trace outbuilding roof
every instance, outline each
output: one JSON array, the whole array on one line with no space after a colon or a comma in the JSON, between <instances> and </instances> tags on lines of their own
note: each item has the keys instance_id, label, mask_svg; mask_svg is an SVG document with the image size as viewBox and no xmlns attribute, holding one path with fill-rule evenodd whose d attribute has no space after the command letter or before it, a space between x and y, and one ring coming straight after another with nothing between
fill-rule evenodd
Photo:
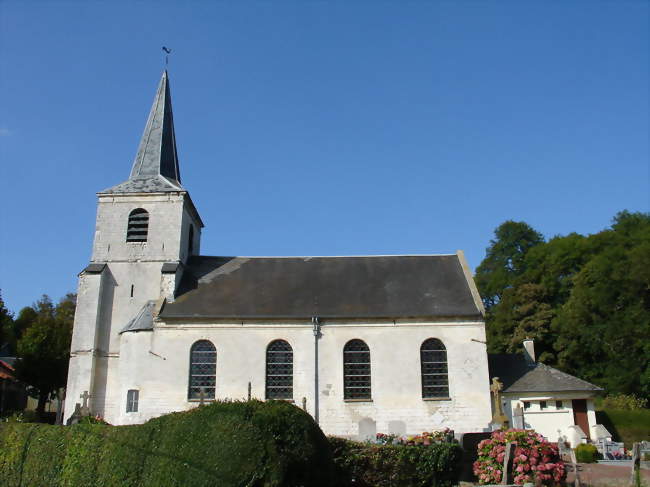
<instances>
[{"instance_id":1,"label":"outbuilding roof","mask_svg":"<svg viewBox=\"0 0 650 487\"><path fill-rule=\"evenodd\" d=\"M301 319L316 316L322 318L446 317L469 319L483 318L477 293L473 294L471 278L464 268L459 255L323 257L194 257L189 260L175 302L165 304L159 316L163 319L198 318L288 318Z\"/></svg>"},{"instance_id":2,"label":"outbuilding roof","mask_svg":"<svg viewBox=\"0 0 650 487\"><path fill-rule=\"evenodd\" d=\"M508 393L535 392L601 391L604 389L586 381L539 362L528 363L524 355L520 354L488 354L490 378L498 377L503 384L503 392Z\"/></svg>"}]
</instances>

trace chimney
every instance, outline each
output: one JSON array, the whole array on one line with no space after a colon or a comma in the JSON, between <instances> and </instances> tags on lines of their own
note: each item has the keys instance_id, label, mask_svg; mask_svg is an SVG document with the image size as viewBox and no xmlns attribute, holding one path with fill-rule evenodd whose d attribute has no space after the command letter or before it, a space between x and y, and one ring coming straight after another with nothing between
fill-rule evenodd
<instances>
[{"instance_id":1,"label":"chimney","mask_svg":"<svg viewBox=\"0 0 650 487\"><path fill-rule=\"evenodd\" d=\"M528 365L532 365L536 363L536 360L534 346L534 339L526 338L523 342L524 350L524 354L526 361Z\"/></svg>"}]
</instances>

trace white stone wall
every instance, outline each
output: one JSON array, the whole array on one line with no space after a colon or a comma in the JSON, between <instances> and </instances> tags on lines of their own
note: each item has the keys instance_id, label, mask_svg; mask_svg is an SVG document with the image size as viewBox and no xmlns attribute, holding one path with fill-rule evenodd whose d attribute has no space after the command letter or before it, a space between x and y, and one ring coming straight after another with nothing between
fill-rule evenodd
<instances>
[{"instance_id":1,"label":"white stone wall","mask_svg":"<svg viewBox=\"0 0 650 487\"><path fill-rule=\"evenodd\" d=\"M593 435L593 430L596 424L593 396L587 393L557 392L555 393L534 393L504 394L504 411L512 423L512 416L514 408L518 405L524 407L524 401L530 402L530 408L524 411L525 428L534 430L553 442L557 441L559 437L566 438L570 443L573 436L571 426L575 425L572 400L577 399L587 399L587 415L590 431L585 433ZM543 411L540 407L540 401L546 401L547 407ZM562 401L564 407L559 410L556 406L556 401Z\"/></svg>"},{"instance_id":2,"label":"white stone wall","mask_svg":"<svg viewBox=\"0 0 650 487\"><path fill-rule=\"evenodd\" d=\"M124 261L130 262L143 260L167 262L174 261L185 261L187 257L187 239L190 221L194 224L195 253L200 247L200 225L191 214L190 206L184 193L172 192L146 195L131 195L127 194L111 195L99 195L97 217L92 259L93 262ZM149 230L147 243L126 242L126 236L129 213L136 208L144 208L149 214Z\"/></svg>"},{"instance_id":3,"label":"white stone wall","mask_svg":"<svg viewBox=\"0 0 650 487\"><path fill-rule=\"evenodd\" d=\"M84 390L93 396L90 402L93 412L110 415L119 410L116 390L119 385L118 367L120 351L120 332L148 300L156 300L172 292L177 280L166 282L160 273L164 262L186 261L187 257L189 225L194 225L194 252L200 249L201 226L186 193L175 193L132 195L99 195L96 228L91 262L108 263L102 274L80 274L66 395L65 416L69 417ZM148 242L141 243L125 242L129 213L135 208L143 208L149 212Z\"/></svg>"},{"instance_id":4,"label":"white stone wall","mask_svg":"<svg viewBox=\"0 0 650 487\"><path fill-rule=\"evenodd\" d=\"M470 339L485 340L484 323L425 323L391 322L323 324L319 343L320 425L327 434L358 437L360 422L374 423L377 432L393 432L409 434L449 427L457 432L482 431L490 420L489 384L485 346ZM113 366L116 370L112 375L119 378L119 385L112 385L108 391L104 417L113 424L133 424L172 411L185 410L197 404L187 401L189 357L190 346L197 340L207 339L213 342L217 350L217 399L246 399L249 380L252 387L252 397L265 399L265 354L267 345L273 340L281 338L289 342L294 350L294 402L301 407L303 396L307 401L307 411L314 415L314 339L311 323L289 323L238 323L175 325L160 324L154 332L128 333L121 335L120 357ZM430 337L440 338L447 348L450 377L450 401L423 401L421 393L419 349L423 341ZM371 351L372 387L372 402L346 402L343 398L343 345L352 338L364 339ZM126 414L126 394L129 389L139 389L139 412Z\"/></svg>"}]
</instances>

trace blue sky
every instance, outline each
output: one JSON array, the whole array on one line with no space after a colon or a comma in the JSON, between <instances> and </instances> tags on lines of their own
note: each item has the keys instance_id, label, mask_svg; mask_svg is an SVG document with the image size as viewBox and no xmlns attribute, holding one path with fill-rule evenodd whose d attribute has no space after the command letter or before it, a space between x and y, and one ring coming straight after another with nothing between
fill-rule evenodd
<instances>
[{"instance_id":1,"label":"blue sky","mask_svg":"<svg viewBox=\"0 0 650 487\"><path fill-rule=\"evenodd\" d=\"M56 299L76 288L76 274L89 262L98 192L127 178L163 66L162 45L171 46L170 75L182 178L205 222L201 252L208 255L334 255L448 253L463 248L473 269L479 264L495 228L506 219L524 220L548 237L571 232L592 233L607 227L618 210L649 211L649 5L646 1L596 2L304 2L26 2L0 1L0 172L1 188L0 287L8 307L16 312L46 293Z\"/></svg>"}]
</instances>

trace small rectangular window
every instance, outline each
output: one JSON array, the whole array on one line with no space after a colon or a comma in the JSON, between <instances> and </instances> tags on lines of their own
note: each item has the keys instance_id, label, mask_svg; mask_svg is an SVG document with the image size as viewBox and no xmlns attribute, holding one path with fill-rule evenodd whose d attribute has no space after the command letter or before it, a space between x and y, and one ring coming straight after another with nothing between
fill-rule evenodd
<instances>
[{"instance_id":1,"label":"small rectangular window","mask_svg":"<svg viewBox=\"0 0 650 487\"><path fill-rule=\"evenodd\" d=\"M559 410L564 409L563 401L556 401L556 409Z\"/></svg>"},{"instance_id":2,"label":"small rectangular window","mask_svg":"<svg viewBox=\"0 0 650 487\"><path fill-rule=\"evenodd\" d=\"M544 410L547 409L547 402L545 401L540 401L540 410Z\"/></svg>"},{"instance_id":3,"label":"small rectangular window","mask_svg":"<svg viewBox=\"0 0 650 487\"><path fill-rule=\"evenodd\" d=\"M530 407L531 403L528 401L524 401L524 410L526 410L530 409Z\"/></svg>"},{"instance_id":4,"label":"small rectangular window","mask_svg":"<svg viewBox=\"0 0 650 487\"><path fill-rule=\"evenodd\" d=\"M127 395L127 401L126 412L138 412L139 390L128 390Z\"/></svg>"}]
</instances>

